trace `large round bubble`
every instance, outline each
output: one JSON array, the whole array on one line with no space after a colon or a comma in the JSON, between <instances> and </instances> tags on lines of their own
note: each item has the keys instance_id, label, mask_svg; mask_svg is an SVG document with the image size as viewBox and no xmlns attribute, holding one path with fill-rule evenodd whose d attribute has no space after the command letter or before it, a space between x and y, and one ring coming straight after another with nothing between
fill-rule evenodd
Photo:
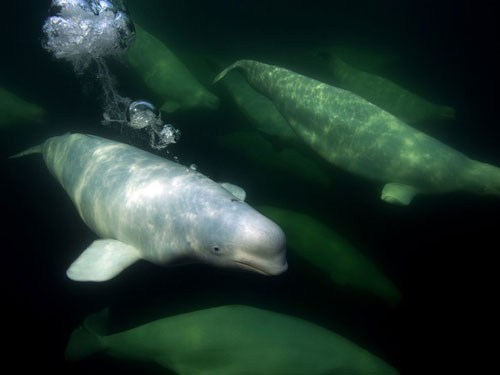
<instances>
[{"instance_id":1,"label":"large round bubble","mask_svg":"<svg viewBox=\"0 0 500 375\"><path fill-rule=\"evenodd\" d=\"M138 100L130 104L127 111L127 120L132 128L141 129L150 126L155 126L159 122L161 123L160 115L158 110L151 103L142 100Z\"/></svg>"}]
</instances>

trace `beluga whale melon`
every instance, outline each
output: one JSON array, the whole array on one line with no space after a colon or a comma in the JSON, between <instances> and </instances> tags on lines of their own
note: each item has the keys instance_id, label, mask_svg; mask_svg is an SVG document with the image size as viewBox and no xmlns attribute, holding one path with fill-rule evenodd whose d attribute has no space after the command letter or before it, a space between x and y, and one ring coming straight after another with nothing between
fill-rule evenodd
<instances>
[{"instance_id":1,"label":"beluga whale melon","mask_svg":"<svg viewBox=\"0 0 500 375\"><path fill-rule=\"evenodd\" d=\"M231 192L241 196L242 189L237 189L226 183L221 185L192 169L128 145L95 136L79 134L68 134L47 139L42 145L33 147L12 157L18 157L33 153L41 153L48 168L69 195L83 220L101 239L94 241L68 269L67 274L70 279L81 281L103 281L111 279L136 261L143 259L159 265L166 265L186 258L219 266L245 269L268 275L280 274L287 269L285 254L285 236L279 226L256 211Z\"/></svg>"},{"instance_id":2,"label":"beluga whale melon","mask_svg":"<svg viewBox=\"0 0 500 375\"><path fill-rule=\"evenodd\" d=\"M298 136L325 159L335 165L355 174L385 183L381 197L384 201L395 204L408 205L416 194L443 193L460 190L464 190L479 193L500 194L500 169L492 165L473 160L434 138L408 125L398 118L357 95L348 91L329 85L283 68L249 60L240 60L229 66L215 78L214 83L220 80L231 70L237 68L241 69L250 84L257 90L272 100Z\"/></svg>"}]
</instances>

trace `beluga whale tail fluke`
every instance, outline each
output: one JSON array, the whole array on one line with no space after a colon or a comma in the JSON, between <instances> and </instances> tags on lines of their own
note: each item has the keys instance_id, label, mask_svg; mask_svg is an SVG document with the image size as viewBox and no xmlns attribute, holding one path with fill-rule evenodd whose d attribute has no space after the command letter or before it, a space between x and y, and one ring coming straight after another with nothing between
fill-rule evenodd
<instances>
[{"instance_id":1,"label":"beluga whale tail fluke","mask_svg":"<svg viewBox=\"0 0 500 375\"><path fill-rule=\"evenodd\" d=\"M354 93L324 83L283 68L249 60L240 60L231 65L216 76L214 83L222 79L232 69L239 68L251 86L272 101L299 138L327 161L354 174L383 183L381 199L392 204L409 205L416 194L432 194L462 191L500 195L500 169L495 166L473 160L436 139L412 127L393 115Z\"/></svg>"},{"instance_id":2,"label":"beluga whale tail fluke","mask_svg":"<svg viewBox=\"0 0 500 375\"><path fill-rule=\"evenodd\" d=\"M241 67L244 69L245 62L251 60L239 60L229 66L219 73L214 79L212 84L215 84L222 79L232 70L236 68Z\"/></svg>"},{"instance_id":3,"label":"beluga whale tail fluke","mask_svg":"<svg viewBox=\"0 0 500 375\"><path fill-rule=\"evenodd\" d=\"M76 281L105 281L114 277L140 259L161 265L167 265L186 259L212 264L217 266L243 269L267 275L278 275L287 269L285 236L280 227L245 203L243 189L227 183L221 185L192 169L128 145L91 135L77 134L67 134L47 139L42 145L33 147L11 157L15 158L35 153L41 153L48 168L71 198L84 222L102 239L95 240L72 264L66 273L69 278Z\"/></svg>"},{"instance_id":4,"label":"beluga whale tail fluke","mask_svg":"<svg viewBox=\"0 0 500 375\"><path fill-rule=\"evenodd\" d=\"M23 151L13 155L9 156L9 159L13 159L18 158L29 155L38 153L42 153L42 146L40 145L35 145L37 146L33 146Z\"/></svg>"}]
</instances>

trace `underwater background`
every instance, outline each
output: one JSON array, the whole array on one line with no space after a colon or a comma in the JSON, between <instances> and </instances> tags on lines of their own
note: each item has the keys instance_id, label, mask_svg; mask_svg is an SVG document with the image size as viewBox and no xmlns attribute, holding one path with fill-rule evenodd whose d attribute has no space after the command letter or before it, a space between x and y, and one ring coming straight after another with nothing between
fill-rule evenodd
<instances>
[{"instance_id":1,"label":"underwater background","mask_svg":"<svg viewBox=\"0 0 500 375\"><path fill-rule=\"evenodd\" d=\"M0 85L47 109L49 119L45 124L23 123L0 127L2 175L2 257L1 290L4 355L3 367L19 374L29 369L67 374L138 374L161 373L161 369L144 370L139 364L121 362L99 355L77 363L64 362L64 350L72 330L89 314L110 306L115 330L123 330L164 316L228 304L245 304L302 318L345 336L391 364L403 374L443 374L469 370L476 374L495 363L495 346L487 342L498 334L497 262L500 202L499 197L457 193L417 196L409 207L391 206L379 199L381 185L316 160L331 177L331 185L314 183L261 161L257 164L237 151L221 147L217 138L236 130L248 130L252 128L220 87L210 87L212 77L198 79L222 100L218 110L189 110L163 115L163 119L182 131L180 141L159 154L171 158L174 154L184 165L196 164L199 171L216 181L228 181L244 188L251 206L274 205L309 214L327 224L374 262L401 291L401 301L393 305L366 293L354 292L331 283L328 275L288 252L289 271L275 278L199 264L164 268L142 261L106 283L77 283L66 278L66 268L97 237L82 221L66 193L48 171L40 155L13 161L6 158L51 136L73 131L99 135L153 151L138 136L99 124L103 114L93 74L76 76L69 63L57 61L41 47L41 29L51 1L31 1L3 3ZM313 66L304 66L299 56L307 47L338 41L382 49L398 56L386 74L422 96L456 108L456 119L425 121L420 129L473 158L499 166L500 162L498 108L498 21L488 2L463 3L450 1L331 1L327 3L311 1L134 1L126 1L132 17L177 53L221 56L234 60L245 58L271 62L320 78L323 72ZM118 79L120 94L147 99L148 90L119 63L110 66Z\"/></svg>"}]
</instances>

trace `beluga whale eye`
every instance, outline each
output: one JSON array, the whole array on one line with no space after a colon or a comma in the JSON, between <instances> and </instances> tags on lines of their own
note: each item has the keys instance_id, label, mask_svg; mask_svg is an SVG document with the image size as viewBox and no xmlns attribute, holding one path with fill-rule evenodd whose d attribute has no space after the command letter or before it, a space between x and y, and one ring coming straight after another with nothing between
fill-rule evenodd
<instances>
[{"instance_id":1,"label":"beluga whale eye","mask_svg":"<svg viewBox=\"0 0 500 375\"><path fill-rule=\"evenodd\" d=\"M216 254L220 254L221 250L222 249L218 246L216 245L212 247L212 251Z\"/></svg>"}]
</instances>

